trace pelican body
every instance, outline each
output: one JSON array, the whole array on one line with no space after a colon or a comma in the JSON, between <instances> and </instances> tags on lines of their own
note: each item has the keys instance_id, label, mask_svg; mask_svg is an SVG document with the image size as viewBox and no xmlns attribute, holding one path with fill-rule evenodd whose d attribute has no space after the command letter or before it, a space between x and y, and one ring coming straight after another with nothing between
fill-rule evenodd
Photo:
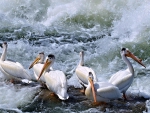
<instances>
[{"instance_id":1,"label":"pelican body","mask_svg":"<svg viewBox=\"0 0 150 113\"><path fill-rule=\"evenodd\" d=\"M44 59L45 57L44 52L40 52L42 53L39 53L35 60L33 61L29 68L30 70L33 66L34 75L34 79L37 80L40 73L43 67L44 63ZM40 82L45 83L45 80L43 76L40 78Z\"/></svg>"},{"instance_id":2,"label":"pelican body","mask_svg":"<svg viewBox=\"0 0 150 113\"><path fill-rule=\"evenodd\" d=\"M80 60L79 64L76 69L75 72L79 81L79 82L84 88L85 89L88 85L88 77L90 71L92 73L94 78L93 78L96 83L97 79L97 75L96 77L95 73L91 68L84 66L84 53L82 50L80 53Z\"/></svg>"},{"instance_id":3,"label":"pelican body","mask_svg":"<svg viewBox=\"0 0 150 113\"><path fill-rule=\"evenodd\" d=\"M6 60L7 50L7 42L4 42L2 45L3 50L0 60L0 69L4 76L7 80L16 81L22 81L22 79L26 79L30 80L31 78L26 71L22 65L18 62L17 62Z\"/></svg>"},{"instance_id":4,"label":"pelican body","mask_svg":"<svg viewBox=\"0 0 150 113\"><path fill-rule=\"evenodd\" d=\"M68 99L69 97L67 93L67 80L65 75L62 71L58 70L49 70L50 68L50 66L52 66L54 62L55 58L55 56L51 54L46 58L46 62L45 62L40 74L39 73L38 81L42 75L43 76L45 80L45 83L48 89L55 93L59 98L59 99L64 100Z\"/></svg>"},{"instance_id":5,"label":"pelican body","mask_svg":"<svg viewBox=\"0 0 150 113\"><path fill-rule=\"evenodd\" d=\"M128 68L126 70L120 71L111 76L110 80L109 78L109 83L111 83L119 88L119 89L123 95L124 99L127 99L125 93L127 90L131 85L133 81L134 77L134 69L131 63L128 59L127 57L129 57L133 59L140 64L145 67L143 63L142 64L142 60L136 57L126 48L122 48L121 54L122 58L127 65Z\"/></svg>"},{"instance_id":6,"label":"pelican body","mask_svg":"<svg viewBox=\"0 0 150 113\"><path fill-rule=\"evenodd\" d=\"M94 82L93 79L93 75L90 71L89 74L88 81L88 85L85 91L85 94L88 99L94 100L94 102L110 102L108 101L113 100L121 98L121 94L119 88L114 85L110 83L106 82Z\"/></svg>"}]
</instances>

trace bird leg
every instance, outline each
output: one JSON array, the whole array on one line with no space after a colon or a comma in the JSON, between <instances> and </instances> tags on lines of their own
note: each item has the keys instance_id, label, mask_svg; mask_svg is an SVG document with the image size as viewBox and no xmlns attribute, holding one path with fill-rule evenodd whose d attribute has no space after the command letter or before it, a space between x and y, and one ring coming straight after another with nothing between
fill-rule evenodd
<instances>
[{"instance_id":1,"label":"bird leg","mask_svg":"<svg viewBox=\"0 0 150 113\"><path fill-rule=\"evenodd\" d=\"M45 83L40 81L40 83L42 87L42 88L47 89L48 89Z\"/></svg>"},{"instance_id":2,"label":"bird leg","mask_svg":"<svg viewBox=\"0 0 150 113\"><path fill-rule=\"evenodd\" d=\"M55 96L55 94L56 93L52 92L51 91L50 96Z\"/></svg>"},{"instance_id":3,"label":"bird leg","mask_svg":"<svg viewBox=\"0 0 150 113\"><path fill-rule=\"evenodd\" d=\"M84 94L85 93L86 87L82 84L81 84L83 87L82 91L81 89L80 92Z\"/></svg>"},{"instance_id":4,"label":"bird leg","mask_svg":"<svg viewBox=\"0 0 150 113\"><path fill-rule=\"evenodd\" d=\"M127 100L125 93L123 93L123 96L124 100Z\"/></svg>"},{"instance_id":5,"label":"bird leg","mask_svg":"<svg viewBox=\"0 0 150 113\"><path fill-rule=\"evenodd\" d=\"M14 79L10 79L10 82L14 84L15 83Z\"/></svg>"},{"instance_id":6,"label":"bird leg","mask_svg":"<svg viewBox=\"0 0 150 113\"><path fill-rule=\"evenodd\" d=\"M108 104L105 102L96 102L98 101L92 103L93 106L100 106L104 105L104 106Z\"/></svg>"},{"instance_id":7,"label":"bird leg","mask_svg":"<svg viewBox=\"0 0 150 113\"><path fill-rule=\"evenodd\" d=\"M85 92L86 87L84 85L82 90L79 91L84 94Z\"/></svg>"}]
</instances>

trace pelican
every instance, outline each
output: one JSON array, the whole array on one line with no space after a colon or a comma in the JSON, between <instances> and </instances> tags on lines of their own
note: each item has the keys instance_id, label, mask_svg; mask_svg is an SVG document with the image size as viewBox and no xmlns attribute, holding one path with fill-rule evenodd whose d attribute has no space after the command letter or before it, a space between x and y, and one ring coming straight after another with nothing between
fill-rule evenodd
<instances>
[{"instance_id":1,"label":"pelican","mask_svg":"<svg viewBox=\"0 0 150 113\"><path fill-rule=\"evenodd\" d=\"M0 69L6 79L12 81L10 82L17 81L22 81L22 79L26 79L30 80L31 78L27 73L23 66L18 62L10 61L11 60L6 60L7 48L8 44L7 46L7 42L4 42L2 45L3 50L0 60Z\"/></svg>"},{"instance_id":2,"label":"pelican","mask_svg":"<svg viewBox=\"0 0 150 113\"><path fill-rule=\"evenodd\" d=\"M129 57L133 59L140 64L146 68L145 66L142 62L142 60L136 57L126 48L122 48L121 53L122 58L126 64L128 68L126 70L120 71L111 76L110 80L109 78L109 83L111 83L118 87L121 92L122 94L123 92L123 96L125 100L127 100L126 95L125 96L126 91L131 85L133 81L134 75L134 71L133 67L131 63L128 59L127 57Z\"/></svg>"},{"instance_id":3,"label":"pelican","mask_svg":"<svg viewBox=\"0 0 150 113\"><path fill-rule=\"evenodd\" d=\"M51 54L50 53L46 59L46 62L45 62L40 74L39 73L38 79L38 81L43 74L44 80L45 78L45 83L48 89L55 93L59 98L59 99L64 100L68 99L69 97L67 93L67 80L65 75L62 71L58 70L50 70L50 66L52 66L54 62L55 58L55 56Z\"/></svg>"},{"instance_id":4,"label":"pelican","mask_svg":"<svg viewBox=\"0 0 150 113\"><path fill-rule=\"evenodd\" d=\"M90 71L89 73L88 80L88 85L85 91L85 94L88 99L94 100L95 103L100 102L110 102L108 101L113 100L121 98L121 93L119 89L114 85L110 83L106 82L94 82L93 79L94 76L93 75Z\"/></svg>"},{"instance_id":5,"label":"pelican","mask_svg":"<svg viewBox=\"0 0 150 113\"><path fill-rule=\"evenodd\" d=\"M90 68L86 66L84 66L84 53L82 50L79 55L80 55L80 61L75 71L76 74L80 84L83 86L83 91L84 93L85 89L88 85L88 76L89 72L92 72L94 78L93 78L96 83L97 79L97 76L96 76L94 71Z\"/></svg>"},{"instance_id":6,"label":"pelican","mask_svg":"<svg viewBox=\"0 0 150 113\"><path fill-rule=\"evenodd\" d=\"M43 67L44 63L44 59L45 57L44 52L40 52L42 53L39 53L35 60L33 61L29 68L30 70L33 66L34 76L36 80L38 79L38 75L39 75ZM40 80L40 82L45 83L45 80L43 76L42 76Z\"/></svg>"}]
</instances>

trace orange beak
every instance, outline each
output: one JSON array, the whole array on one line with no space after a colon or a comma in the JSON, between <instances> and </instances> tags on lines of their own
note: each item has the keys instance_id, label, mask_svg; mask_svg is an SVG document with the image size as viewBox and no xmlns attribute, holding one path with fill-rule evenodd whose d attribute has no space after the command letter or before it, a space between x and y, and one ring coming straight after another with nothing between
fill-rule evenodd
<instances>
[{"instance_id":1,"label":"orange beak","mask_svg":"<svg viewBox=\"0 0 150 113\"><path fill-rule=\"evenodd\" d=\"M37 80L39 80L43 73L51 63L48 59L47 59L43 67L39 76Z\"/></svg>"},{"instance_id":2,"label":"orange beak","mask_svg":"<svg viewBox=\"0 0 150 113\"><path fill-rule=\"evenodd\" d=\"M37 57L30 66L29 69L30 69L41 59Z\"/></svg>"},{"instance_id":3,"label":"orange beak","mask_svg":"<svg viewBox=\"0 0 150 113\"><path fill-rule=\"evenodd\" d=\"M97 102L95 90L93 81L89 76L89 81L91 85L93 95L94 101L95 102Z\"/></svg>"},{"instance_id":4,"label":"orange beak","mask_svg":"<svg viewBox=\"0 0 150 113\"><path fill-rule=\"evenodd\" d=\"M135 55L128 51L129 53L130 54L126 54L126 56L132 58L133 59L144 67L146 68L146 66L141 62L143 61L135 56Z\"/></svg>"}]
</instances>

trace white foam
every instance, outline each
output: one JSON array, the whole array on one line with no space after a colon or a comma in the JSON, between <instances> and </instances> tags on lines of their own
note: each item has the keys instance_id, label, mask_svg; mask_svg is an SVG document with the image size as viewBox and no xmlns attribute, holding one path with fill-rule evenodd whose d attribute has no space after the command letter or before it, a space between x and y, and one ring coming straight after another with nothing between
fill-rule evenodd
<instances>
[{"instance_id":1,"label":"white foam","mask_svg":"<svg viewBox=\"0 0 150 113\"><path fill-rule=\"evenodd\" d=\"M38 87L34 87L26 86L25 87L15 84L15 85L8 82L5 82L7 83L1 81L0 84L0 96L1 94L0 98L1 102L0 100L0 108L3 109L7 109L11 110L18 109L19 106L23 106L31 102L32 101L32 97L33 99L35 94L38 90L37 91Z\"/></svg>"},{"instance_id":2,"label":"white foam","mask_svg":"<svg viewBox=\"0 0 150 113\"><path fill-rule=\"evenodd\" d=\"M79 82L77 76L74 74L68 81L68 86L74 86L76 88L81 88L82 87Z\"/></svg>"},{"instance_id":3,"label":"white foam","mask_svg":"<svg viewBox=\"0 0 150 113\"><path fill-rule=\"evenodd\" d=\"M149 33L147 32L146 32L150 25L150 15L149 11L150 7L150 2L148 1L141 1L139 0L135 2L133 1L127 1L126 6L125 8L121 9L120 15L121 13L121 18L115 21L114 20L114 25L112 35L112 37L119 38L120 38L120 41L124 43L125 42L133 42L142 41L143 39L144 38L139 36L142 35L147 37L144 33Z\"/></svg>"},{"instance_id":4,"label":"white foam","mask_svg":"<svg viewBox=\"0 0 150 113\"><path fill-rule=\"evenodd\" d=\"M37 55L40 52L44 51L47 56L50 52L56 56L56 61L53 68L58 69L63 71L71 77L68 81L69 86L81 87L76 77L74 70L77 66L80 59L79 54L80 50L85 50L85 64L90 67L95 71L99 81L108 81L111 75L119 71L127 68L120 55L120 51L121 47L127 47L132 48L133 52L140 54L143 59L144 57L144 63L147 68L145 69L138 64L133 61L132 62L136 74L132 85L128 90L129 93L140 97L149 98L150 94L149 81L149 71L150 67L149 62L149 51L147 48L149 47L150 25L150 2L146 0L124 0L126 1L114 0L111 1L107 0L103 1L79 0L72 1L66 0L60 0L50 1L46 0L42 1L28 0L17 1L15 0L1 0L0 3L1 4L0 11L0 28L8 28L11 32L7 34L7 29L2 36L9 36L13 39L18 41L11 41L8 44L8 58L15 60L23 64L31 76L33 75L33 70L28 70L28 68L31 63ZM0 91L1 95L3 95L0 99L0 107L2 108L6 107L15 109L19 105L26 104L32 100L26 93L32 93L29 95L33 96L35 92L36 88L24 87L17 89L14 85L10 84L1 83ZM32 32L39 39L35 40L33 38L33 44L37 42L40 44L31 45L32 42L24 41L32 38ZM46 29L47 28L49 34L54 32L54 36L47 37L47 36L43 36ZM18 39L18 34L24 33L28 34L23 38L26 40ZM3 80L3 77L0 73L0 76ZM40 16L39 20L35 19ZM14 95L14 99L10 97ZM148 107L149 102L148 100L147 105ZM14 101L15 98L18 101ZM2 50L0 48L0 53ZM24 98L19 98L22 96ZM39 37L42 35L43 37ZM9 98L3 97L5 96Z\"/></svg>"},{"instance_id":5,"label":"white foam","mask_svg":"<svg viewBox=\"0 0 150 113\"><path fill-rule=\"evenodd\" d=\"M149 113L150 111L150 99L146 101L146 105L147 111L143 111L143 113Z\"/></svg>"}]
</instances>

